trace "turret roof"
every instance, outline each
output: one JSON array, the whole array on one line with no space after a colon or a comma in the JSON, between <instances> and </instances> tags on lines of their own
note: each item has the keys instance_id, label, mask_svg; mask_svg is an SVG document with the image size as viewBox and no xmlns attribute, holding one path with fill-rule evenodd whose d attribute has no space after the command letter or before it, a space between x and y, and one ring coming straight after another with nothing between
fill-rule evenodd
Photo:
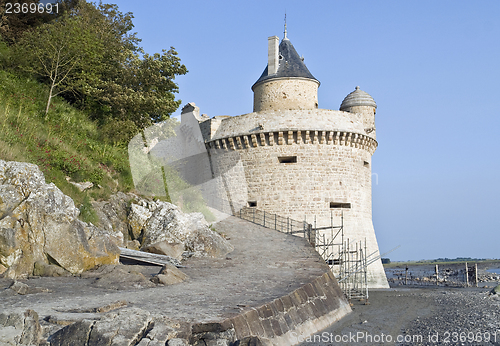
<instances>
[{"instance_id":1,"label":"turret roof","mask_svg":"<svg viewBox=\"0 0 500 346\"><path fill-rule=\"evenodd\" d=\"M339 110L344 111L346 108L356 106L371 106L376 108L377 106L373 98L367 93L361 90L359 86L356 86L355 90L346 96L341 105Z\"/></svg>"},{"instance_id":2,"label":"turret roof","mask_svg":"<svg viewBox=\"0 0 500 346\"><path fill-rule=\"evenodd\" d=\"M299 56L289 39L285 37L281 42L279 46L279 66L277 72L274 74L268 75L268 65L265 69L260 77L255 83L252 88L259 83L271 79L287 77L298 77L311 79L319 82L309 71L304 63L302 58Z\"/></svg>"}]
</instances>

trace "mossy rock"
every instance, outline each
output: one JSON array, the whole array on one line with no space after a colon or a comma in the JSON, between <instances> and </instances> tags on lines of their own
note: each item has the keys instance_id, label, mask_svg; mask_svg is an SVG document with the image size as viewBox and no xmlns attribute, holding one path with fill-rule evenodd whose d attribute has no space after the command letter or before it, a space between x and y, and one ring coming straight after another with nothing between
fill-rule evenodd
<instances>
[{"instance_id":1,"label":"mossy rock","mask_svg":"<svg viewBox=\"0 0 500 346\"><path fill-rule=\"evenodd\" d=\"M500 295L500 285L497 285L497 286L493 288L490 292L491 295Z\"/></svg>"}]
</instances>

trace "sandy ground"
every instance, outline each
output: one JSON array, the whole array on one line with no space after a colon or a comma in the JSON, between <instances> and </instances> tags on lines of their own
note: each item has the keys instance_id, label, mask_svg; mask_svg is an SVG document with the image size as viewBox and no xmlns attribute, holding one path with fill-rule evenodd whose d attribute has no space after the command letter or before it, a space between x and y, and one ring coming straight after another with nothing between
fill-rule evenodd
<instances>
[{"instance_id":1,"label":"sandy ground","mask_svg":"<svg viewBox=\"0 0 500 346\"><path fill-rule=\"evenodd\" d=\"M342 319L337 323L305 340L299 345L436 345L500 345L500 300L488 296L489 289L477 288L400 288L394 289L371 291L368 306L361 302L353 302L353 312Z\"/></svg>"},{"instance_id":2,"label":"sandy ground","mask_svg":"<svg viewBox=\"0 0 500 346\"><path fill-rule=\"evenodd\" d=\"M481 282L478 288L451 287L430 285L420 286L405 286L401 285L385 290L370 290L368 304L362 301L352 301L353 312L328 328L306 339L298 340L300 345L318 346L322 345L500 345L500 299L489 294L491 287L497 286L498 282ZM433 266L419 266L410 268L411 272L427 275L433 271ZM484 265L480 268L482 272L491 266ZM461 265L448 269L459 270Z\"/></svg>"}]
</instances>

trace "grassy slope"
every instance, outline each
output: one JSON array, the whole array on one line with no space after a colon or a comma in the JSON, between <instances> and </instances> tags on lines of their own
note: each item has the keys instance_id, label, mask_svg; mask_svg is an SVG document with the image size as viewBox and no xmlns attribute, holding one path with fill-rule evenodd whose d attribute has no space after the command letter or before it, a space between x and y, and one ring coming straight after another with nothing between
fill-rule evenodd
<instances>
[{"instance_id":1,"label":"grassy slope","mask_svg":"<svg viewBox=\"0 0 500 346\"><path fill-rule=\"evenodd\" d=\"M72 197L78 206L88 204L91 198L96 199L106 198L115 191L127 191L134 188L129 168L127 148L114 146L104 143L96 124L88 120L87 115L75 109L61 99L55 97L46 118L44 111L47 94L47 88L34 80L5 71L0 69L0 159L33 163L38 165L43 172L47 183L53 182L66 194ZM75 182L92 181L96 187L81 193L75 186L68 182L66 176Z\"/></svg>"},{"instance_id":2,"label":"grassy slope","mask_svg":"<svg viewBox=\"0 0 500 346\"><path fill-rule=\"evenodd\" d=\"M58 98L53 99L48 116L44 114L48 88L32 79L9 72L0 69L0 159L8 161L17 161L37 164L43 172L47 183L53 183L74 200L76 205L80 208L82 220L97 223L97 219L90 202L91 200L106 199L112 194L118 191L129 191L134 189L130 167L127 147L107 144L97 125L89 120L87 115ZM185 189L177 198L192 203L181 203L183 212L201 211L209 221L214 219L199 192L188 189L189 185L177 176L175 182L178 188ZM91 181L95 185L91 189L81 192L66 180L68 176L74 182ZM170 201L169 197L159 197L163 200Z\"/></svg>"}]
</instances>

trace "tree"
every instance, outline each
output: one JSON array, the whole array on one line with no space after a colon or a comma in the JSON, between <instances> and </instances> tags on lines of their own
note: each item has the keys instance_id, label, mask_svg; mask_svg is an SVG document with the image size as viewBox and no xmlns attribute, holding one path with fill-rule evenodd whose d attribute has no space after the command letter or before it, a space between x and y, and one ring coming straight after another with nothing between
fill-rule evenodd
<instances>
[{"instance_id":1,"label":"tree","mask_svg":"<svg viewBox=\"0 0 500 346\"><path fill-rule=\"evenodd\" d=\"M136 53L129 56L126 61L123 69L116 75L107 80L93 93L94 97L111 109L113 118L131 120L140 128L144 128L155 122L164 120L179 107L181 101L175 99L174 93L178 91L178 87L174 80L176 75L184 75L187 71L186 67L181 64L176 51L171 47L169 51L163 50L162 54L156 53L152 55L144 54L142 58Z\"/></svg>"},{"instance_id":2,"label":"tree","mask_svg":"<svg viewBox=\"0 0 500 346\"><path fill-rule=\"evenodd\" d=\"M49 13L44 10L40 11L38 10L39 0L28 0L18 1L0 0L0 34L4 41L10 45L15 44L22 36L25 32L45 23L47 23L57 18L67 12L77 7L79 0L61 0L57 1L57 12L53 11ZM28 11L20 11L20 13L6 13L6 3L15 4L20 2L23 6L27 5ZM33 11L32 3L37 6L37 11ZM49 2L44 1L43 4L47 4Z\"/></svg>"},{"instance_id":3,"label":"tree","mask_svg":"<svg viewBox=\"0 0 500 346\"><path fill-rule=\"evenodd\" d=\"M174 48L151 55L145 54L138 44L140 42L135 33L130 33L133 27L133 14L120 12L116 5L100 4L96 6L81 0L72 9L68 4L68 10L50 23L41 25L24 34L18 46L18 57L23 69L38 75L50 86L45 115L47 115L51 99L57 95L61 95L79 108L86 109L94 120L98 120L102 124L108 124L110 120L131 121L139 128L144 128L153 122L166 119L179 107L181 100L176 101L174 95L178 90L178 85L174 82L175 76L187 73L186 67L182 65Z\"/></svg>"},{"instance_id":4,"label":"tree","mask_svg":"<svg viewBox=\"0 0 500 346\"><path fill-rule=\"evenodd\" d=\"M27 13L6 13L6 2L15 3L17 1L12 1L0 0L0 34L5 42L12 44L18 41L22 34L29 29L50 21L55 16L45 12L41 13L28 11ZM38 5L39 0L25 0L21 2L29 7L32 3Z\"/></svg>"},{"instance_id":5,"label":"tree","mask_svg":"<svg viewBox=\"0 0 500 346\"><path fill-rule=\"evenodd\" d=\"M174 80L177 75L183 75L187 73L186 67L182 65L175 49L171 47L168 51L163 50L161 54L157 53L151 55L145 54L138 45L140 41L135 34L129 34L133 27L133 15L129 13L124 14L119 11L116 5L100 4L98 8L100 12L106 19L109 29L105 31L109 36L102 36L106 43L107 50L106 67L101 79L101 83L90 89L88 94L90 97L86 101L94 105L99 105L100 113L94 115L106 117L100 121L108 122L110 118L124 120L131 120L140 128L145 128L153 122L165 120L180 106L181 100L175 100L175 93L178 92L178 87Z\"/></svg>"},{"instance_id":6,"label":"tree","mask_svg":"<svg viewBox=\"0 0 500 346\"><path fill-rule=\"evenodd\" d=\"M81 89L86 85L96 83L99 78L99 69L95 68L102 59L102 53L105 49L101 41L95 39L95 35L86 29L79 17L72 15L68 13L49 24L45 24L37 27L33 30L25 33L17 46L17 55L23 69L39 76L48 82L49 90L45 112L47 116L52 98L67 91Z\"/></svg>"}]
</instances>

